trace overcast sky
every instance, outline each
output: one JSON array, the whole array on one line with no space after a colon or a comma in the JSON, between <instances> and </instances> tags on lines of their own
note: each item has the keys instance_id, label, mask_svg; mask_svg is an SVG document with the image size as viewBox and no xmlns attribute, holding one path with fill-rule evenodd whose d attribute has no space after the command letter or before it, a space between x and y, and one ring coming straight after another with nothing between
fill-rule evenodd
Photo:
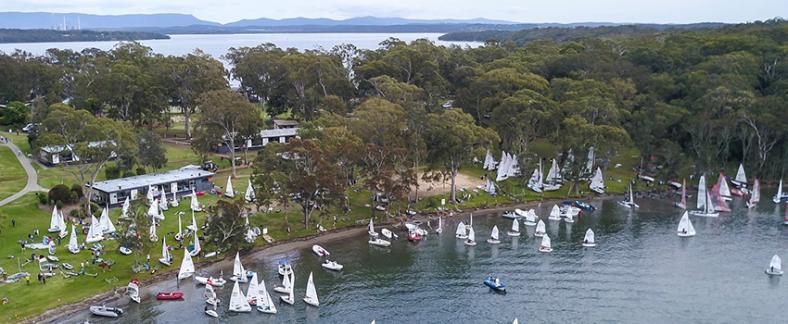
<instances>
[{"instance_id":1,"label":"overcast sky","mask_svg":"<svg viewBox=\"0 0 788 324\"><path fill-rule=\"evenodd\" d=\"M73 12L101 14L154 13L183 13L192 14L202 19L225 23L242 19L265 17L272 18L311 17L345 18L365 16L419 18L475 18L479 17L526 22L634 22L677 23L716 21L714 22L743 22L788 16L788 0L534 0L309 0L95 0L0 0L0 11L22 11Z\"/></svg>"}]
</instances>

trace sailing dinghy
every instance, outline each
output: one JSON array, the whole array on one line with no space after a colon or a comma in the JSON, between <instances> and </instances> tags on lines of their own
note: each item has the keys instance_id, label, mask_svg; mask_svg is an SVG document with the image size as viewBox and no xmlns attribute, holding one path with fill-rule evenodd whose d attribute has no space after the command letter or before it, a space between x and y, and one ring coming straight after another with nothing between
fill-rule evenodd
<instances>
[{"instance_id":1,"label":"sailing dinghy","mask_svg":"<svg viewBox=\"0 0 788 324\"><path fill-rule=\"evenodd\" d=\"M239 282L238 284L237 280L234 284L229 305L229 312L251 312L251 307L239 286Z\"/></svg>"},{"instance_id":2,"label":"sailing dinghy","mask_svg":"<svg viewBox=\"0 0 788 324\"><path fill-rule=\"evenodd\" d=\"M595 239L595 234L591 228L588 228L586 232L584 237L583 244L581 244L585 247L594 247L596 246Z\"/></svg>"},{"instance_id":3,"label":"sailing dinghy","mask_svg":"<svg viewBox=\"0 0 788 324\"><path fill-rule=\"evenodd\" d=\"M91 216L91 223L88 232L86 240L86 243L94 243L104 240L103 235L101 230L99 227L99 223L98 219L95 218L95 216Z\"/></svg>"},{"instance_id":4,"label":"sailing dinghy","mask_svg":"<svg viewBox=\"0 0 788 324\"><path fill-rule=\"evenodd\" d=\"M212 305L213 307L217 306L218 302L217 294L216 293L212 285L208 284L206 286L205 284L204 296L206 304Z\"/></svg>"},{"instance_id":5,"label":"sailing dinghy","mask_svg":"<svg viewBox=\"0 0 788 324\"><path fill-rule=\"evenodd\" d=\"M496 224L494 226L491 232L490 237L487 241L487 243L492 244L498 244L500 243L499 236L499 231Z\"/></svg>"},{"instance_id":6,"label":"sailing dinghy","mask_svg":"<svg viewBox=\"0 0 788 324\"><path fill-rule=\"evenodd\" d=\"M602 169L598 167L594 175L591 180L591 182L589 186L590 190L591 190L600 194L604 194L605 192L605 188L603 175L601 170Z\"/></svg>"},{"instance_id":7,"label":"sailing dinghy","mask_svg":"<svg viewBox=\"0 0 788 324\"><path fill-rule=\"evenodd\" d=\"M192 193L190 203L190 209L194 212L199 212L204 211L202 207L199 203L196 192L192 188Z\"/></svg>"},{"instance_id":8,"label":"sailing dinghy","mask_svg":"<svg viewBox=\"0 0 788 324\"><path fill-rule=\"evenodd\" d=\"M784 272L781 269L781 259L778 255L774 255L771 260L769 266L770 267L765 270L766 274L771 275L773 275L782 276Z\"/></svg>"},{"instance_id":9,"label":"sailing dinghy","mask_svg":"<svg viewBox=\"0 0 788 324\"><path fill-rule=\"evenodd\" d=\"M732 200L732 194L726 178L724 174L720 173L718 177L717 185L719 186L719 193L724 200L728 201Z\"/></svg>"},{"instance_id":10,"label":"sailing dinghy","mask_svg":"<svg viewBox=\"0 0 788 324\"><path fill-rule=\"evenodd\" d=\"M140 295L139 281L135 279L132 279L127 286L127 292L131 300L139 304L141 300Z\"/></svg>"},{"instance_id":11,"label":"sailing dinghy","mask_svg":"<svg viewBox=\"0 0 788 324\"><path fill-rule=\"evenodd\" d=\"M159 205L161 210L165 211L168 210L168 202L165 192L162 187L162 189L160 192Z\"/></svg>"},{"instance_id":12,"label":"sailing dinghy","mask_svg":"<svg viewBox=\"0 0 788 324\"><path fill-rule=\"evenodd\" d=\"M525 218L524 225L529 226L535 226L538 218L536 214L534 209L531 209L526 212Z\"/></svg>"},{"instance_id":13,"label":"sailing dinghy","mask_svg":"<svg viewBox=\"0 0 788 324\"><path fill-rule=\"evenodd\" d=\"M551 241L548 235L544 234L546 235L542 236L542 240L539 249L540 252L547 253L552 252Z\"/></svg>"},{"instance_id":14,"label":"sailing dinghy","mask_svg":"<svg viewBox=\"0 0 788 324\"><path fill-rule=\"evenodd\" d=\"M181 280L192 276L195 271L195 268L192 259L191 254L184 248L184 256L178 275L178 279Z\"/></svg>"},{"instance_id":15,"label":"sailing dinghy","mask_svg":"<svg viewBox=\"0 0 788 324\"><path fill-rule=\"evenodd\" d=\"M464 244L468 246L474 246L476 245L475 238L475 233L472 227L471 227L468 232L467 238Z\"/></svg>"},{"instance_id":16,"label":"sailing dinghy","mask_svg":"<svg viewBox=\"0 0 788 324\"><path fill-rule=\"evenodd\" d=\"M280 296L280 299L284 302L290 305L294 305L294 289L292 288L294 285L295 279L295 275L293 271L291 274L291 279L290 283L291 287L287 293L287 296Z\"/></svg>"},{"instance_id":17,"label":"sailing dinghy","mask_svg":"<svg viewBox=\"0 0 788 324\"><path fill-rule=\"evenodd\" d=\"M170 205L173 207L178 207L179 205L179 201L177 196L177 192L173 191L172 194L172 200L170 201Z\"/></svg>"},{"instance_id":18,"label":"sailing dinghy","mask_svg":"<svg viewBox=\"0 0 788 324\"><path fill-rule=\"evenodd\" d=\"M740 163L737 173L735 177L731 182L734 187L731 191L732 194L738 196L743 196L749 193L747 186L747 180L743 164Z\"/></svg>"},{"instance_id":19,"label":"sailing dinghy","mask_svg":"<svg viewBox=\"0 0 788 324\"><path fill-rule=\"evenodd\" d=\"M714 206L712 199L705 186L705 176L701 176L699 180L698 190L697 205L698 210L694 210L689 213L696 216L717 217L719 214Z\"/></svg>"},{"instance_id":20,"label":"sailing dinghy","mask_svg":"<svg viewBox=\"0 0 788 324\"><path fill-rule=\"evenodd\" d=\"M233 274L230 280L243 283L246 283L248 280L247 274L240 260L239 253L237 252L234 262L233 270Z\"/></svg>"},{"instance_id":21,"label":"sailing dinghy","mask_svg":"<svg viewBox=\"0 0 788 324\"><path fill-rule=\"evenodd\" d=\"M633 192L631 183L630 182L629 189L629 193L628 198L623 201L619 201L619 205L629 208L639 208L639 204L638 206L634 201L634 194Z\"/></svg>"},{"instance_id":22,"label":"sailing dinghy","mask_svg":"<svg viewBox=\"0 0 788 324\"><path fill-rule=\"evenodd\" d=\"M781 178L778 186L778 190L776 194L774 195L772 200L775 204L779 204L784 199L788 198L788 195L783 194L783 179Z\"/></svg>"},{"instance_id":23,"label":"sailing dinghy","mask_svg":"<svg viewBox=\"0 0 788 324\"><path fill-rule=\"evenodd\" d=\"M546 236L546 227L544 222L540 219L537 224L534 235L537 237L543 237L545 234Z\"/></svg>"},{"instance_id":24,"label":"sailing dinghy","mask_svg":"<svg viewBox=\"0 0 788 324\"><path fill-rule=\"evenodd\" d=\"M690 220L687 211L685 211L680 220L677 231L677 235L680 237L690 237L695 236L696 232L695 229Z\"/></svg>"},{"instance_id":25,"label":"sailing dinghy","mask_svg":"<svg viewBox=\"0 0 788 324\"><path fill-rule=\"evenodd\" d=\"M72 223L71 228L71 234L70 239L68 245L68 249L70 253L76 254L80 252L79 244L78 243L77 238L77 234L75 230L75 227Z\"/></svg>"},{"instance_id":26,"label":"sailing dinghy","mask_svg":"<svg viewBox=\"0 0 788 324\"><path fill-rule=\"evenodd\" d=\"M310 272L305 297L303 298L304 302L310 305L315 307L319 307L319 301L316 290L315 285L313 280L313 276L312 272Z\"/></svg>"},{"instance_id":27,"label":"sailing dinghy","mask_svg":"<svg viewBox=\"0 0 788 324\"><path fill-rule=\"evenodd\" d=\"M235 197L235 193L233 188L231 180L232 176L228 176L227 183L225 190L224 195L225 196L229 198L233 198Z\"/></svg>"},{"instance_id":28,"label":"sailing dinghy","mask_svg":"<svg viewBox=\"0 0 788 324\"><path fill-rule=\"evenodd\" d=\"M253 306L256 306L259 295L259 290L258 283L257 279L258 279L257 273L255 272L250 280L246 296L247 300L248 303Z\"/></svg>"},{"instance_id":29,"label":"sailing dinghy","mask_svg":"<svg viewBox=\"0 0 788 324\"><path fill-rule=\"evenodd\" d=\"M159 258L159 262L169 267L172 263L173 258L172 257L169 250L167 245L166 244L166 237L164 237L162 243L162 256L163 257Z\"/></svg>"},{"instance_id":30,"label":"sailing dinghy","mask_svg":"<svg viewBox=\"0 0 788 324\"><path fill-rule=\"evenodd\" d=\"M510 236L519 236L520 234L519 227L519 223L517 219L514 219L512 223L512 225L511 230L507 232L507 235Z\"/></svg>"},{"instance_id":31,"label":"sailing dinghy","mask_svg":"<svg viewBox=\"0 0 788 324\"><path fill-rule=\"evenodd\" d=\"M292 270L289 274L283 276L282 282L283 283L279 286L274 287L274 291L281 294L289 294L292 290L293 288L291 280L291 277L293 274Z\"/></svg>"},{"instance_id":32,"label":"sailing dinghy","mask_svg":"<svg viewBox=\"0 0 788 324\"><path fill-rule=\"evenodd\" d=\"M371 217L370 220L368 227L368 232L369 236L374 238L378 237L379 234L375 231L373 219Z\"/></svg>"},{"instance_id":33,"label":"sailing dinghy","mask_svg":"<svg viewBox=\"0 0 788 324\"><path fill-rule=\"evenodd\" d=\"M264 280L261 280L259 287L258 298L256 305L257 310L263 313L270 314L276 314L277 310L267 290Z\"/></svg>"},{"instance_id":34,"label":"sailing dinghy","mask_svg":"<svg viewBox=\"0 0 788 324\"><path fill-rule=\"evenodd\" d=\"M560 220L561 218L561 211L558 205L557 204L553 206L550 213L548 217L549 220Z\"/></svg>"},{"instance_id":35,"label":"sailing dinghy","mask_svg":"<svg viewBox=\"0 0 788 324\"><path fill-rule=\"evenodd\" d=\"M244 198L246 202L251 203L256 201L256 195L253 188L251 180L252 179L248 180L248 184L247 188L245 192Z\"/></svg>"},{"instance_id":36,"label":"sailing dinghy","mask_svg":"<svg viewBox=\"0 0 788 324\"><path fill-rule=\"evenodd\" d=\"M467 239L467 234L466 227L464 223L465 222L460 221L455 232L455 237L458 239Z\"/></svg>"},{"instance_id":37,"label":"sailing dinghy","mask_svg":"<svg viewBox=\"0 0 788 324\"><path fill-rule=\"evenodd\" d=\"M747 202L746 201L746 206L751 209L752 208L756 207L758 202L760 201L760 187L759 180L756 178L753 185L752 190L748 193L750 193L750 196Z\"/></svg>"}]
</instances>

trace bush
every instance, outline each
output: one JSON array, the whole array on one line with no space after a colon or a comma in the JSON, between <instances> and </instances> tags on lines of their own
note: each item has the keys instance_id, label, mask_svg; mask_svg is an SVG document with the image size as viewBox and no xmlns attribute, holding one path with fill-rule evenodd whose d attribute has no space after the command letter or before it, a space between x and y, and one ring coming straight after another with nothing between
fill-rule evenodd
<instances>
[{"instance_id":1,"label":"bush","mask_svg":"<svg viewBox=\"0 0 788 324\"><path fill-rule=\"evenodd\" d=\"M83 218L82 215L82 214L79 209L74 209L69 212L69 215L74 218Z\"/></svg>"},{"instance_id":2,"label":"bush","mask_svg":"<svg viewBox=\"0 0 788 324\"><path fill-rule=\"evenodd\" d=\"M37 191L36 196L39 202L39 204L46 205L49 203L49 199L48 198L45 194L38 192Z\"/></svg>"},{"instance_id":3,"label":"bush","mask_svg":"<svg viewBox=\"0 0 788 324\"><path fill-rule=\"evenodd\" d=\"M77 199L81 199L85 196L84 195L83 187L78 184L74 184L71 186L71 190L75 198L76 197Z\"/></svg>"},{"instance_id":4,"label":"bush","mask_svg":"<svg viewBox=\"0 0 788 324\"><path fill-rule=\"evenodd\" d=\"M132 170L127 170L125 171L124 171L123 175L124 179L126 177L130 177L138 175Z\"/></svg>"},{"instance_id":5,"label":"bush","mask_svg":"<svg viewBox=\"0 0 788 324\"><path fill-rule=\"evenodd\" d=\"M71 203L73 200L73 195L69 187L63 184L58 184L49 190L48 195L48 199L51 203L55 203L59 202L64 203Z\"/></svg>"},{"instance_id":6,"label":"bush","mask_svg":"<svg viewBox=\"0 0 788 324\"><path fill-rule=\"evenodd\" d=\"M140 167L136 168L136 174L138 175L142 175L146 174L146 171L144 167Z\"/></svg>"},{"instance_id":7,"label":"bush","mask_svg":"<svg viewBox=\"0 0 788 324\"><path fill-rule=\"evenodd\" d=\"M109 165L104 168L105 176L107 180L116 179L120 177L120 170L117 166L113 165Z\"/></svg>"}]
</instances>

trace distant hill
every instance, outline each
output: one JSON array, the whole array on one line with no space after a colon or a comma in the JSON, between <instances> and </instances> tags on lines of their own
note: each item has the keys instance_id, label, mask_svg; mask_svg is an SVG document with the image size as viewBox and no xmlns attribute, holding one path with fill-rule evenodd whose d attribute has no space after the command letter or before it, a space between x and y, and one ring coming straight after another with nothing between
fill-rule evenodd
<instances>
[{"instance_id":1,"label":"distant hill","mask_svg":"<svg viewBox=\"0 0 788 324\"><path fill-rule=\"evenodd\" d=\"M139 14L117 15L98 15L75 13L24 12L0 12L0 28L23 29L62 29L65 20L66 29L107 29L114 29L148 27L166 27L196 25L222 25L217 23L198 19L192 15L180 14Z\"/></svg>"},{"instance_id":2,"label":"distant hill","mask_svg":"<svg viewBox=\"0 0 788 324\"><path fill-rule=\"evenodd\" d=\"M516 24L515 22L496 20L492 20L483 18L467 19L412 19L392 17L376 17L367 16L363 17L358 17L341 20L337 20L326 18L303 18L271 19L267 18L251 19L246 19L226 24L223 26L232 27L269 27L292 26L306 26L310 25L325 26L381 26L404 25L412 24L425 25L458 24Z\"/></svg>"}]
</instances>

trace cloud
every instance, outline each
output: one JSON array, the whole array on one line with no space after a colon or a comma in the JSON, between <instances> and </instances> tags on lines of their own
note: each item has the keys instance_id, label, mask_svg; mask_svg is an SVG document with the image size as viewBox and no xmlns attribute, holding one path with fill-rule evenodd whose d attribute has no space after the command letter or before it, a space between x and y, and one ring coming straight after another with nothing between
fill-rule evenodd
<instances>
[{"instance_id":1,"label":"cloud","mask_svg":"<svg viewBox=\"0 0 788 324\"><path fill-rule=\"evenodd\" d=\"M70 0L64 1L42 0L13 0L0 2L0 11L32 11L75 12L100 14L153 13L171 12L193 14L199 18L226 23L235 20L265 17L272 18L311 17L346 18L362 16L373 16L419 18L455 18L462 19L482 17L527 22L576 22L587 21L681 23L706 21L741 22L766 19L778 16L788 16L788 7L783 0L750 0L746 1L702 0L523 0L386 0L291 0L287 1L231 0L218 1L204 0Z\"/></svg>"}]
</instances>

